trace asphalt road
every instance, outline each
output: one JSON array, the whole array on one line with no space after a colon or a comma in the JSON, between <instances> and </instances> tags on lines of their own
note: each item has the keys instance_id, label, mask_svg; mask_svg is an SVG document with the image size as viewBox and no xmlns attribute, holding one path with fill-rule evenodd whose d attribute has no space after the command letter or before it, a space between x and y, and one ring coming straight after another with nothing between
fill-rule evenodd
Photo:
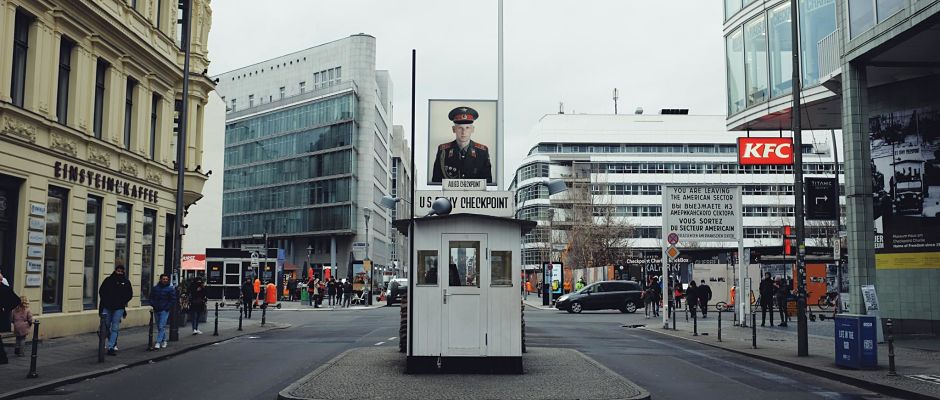
<instances>
[{"instance_id":1,"label":"asphalt road","mask_svg":"<svg viewBox=\"0 0 940 400\"><path fill-rule=\"evenodd\" d=\"M137 400L179 398L273 399L279 391L333 357L350 348L368 346L397 346L399 308L392 307L366 311L301 312L281 311L270 316L273 321L292 323L291 328L231 340L148 365L126 369L116 373L58 388L29 399L103 399L126 398ZM648 390L654 399L878 399L885 398L861 389L709 347L641 330L620 327L625 323L648 323L643 314L624 315L618 312L587 312L577 315L561 312L526 309L527 346L564 347L577 349ZM328 388L324 388L323 398L330 398ZM392 393L373 396L394 398Z\"/></svg>"}]
</instances>

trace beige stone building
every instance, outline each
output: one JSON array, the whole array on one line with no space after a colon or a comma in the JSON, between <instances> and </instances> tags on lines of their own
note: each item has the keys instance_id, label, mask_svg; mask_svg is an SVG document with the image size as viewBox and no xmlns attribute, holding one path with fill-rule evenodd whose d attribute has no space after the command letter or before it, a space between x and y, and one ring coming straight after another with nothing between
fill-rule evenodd
<instances>
[{"instance_id":1,"label":"beige stone building","mask_svg":"<svg viewBox=\"0 0 940 400\"><path fill-rule=\"evenodd\" d=\"M182 99L183 53L179 48L178 1L166 0L88 0L84 1L0 0L0 270L18 294L29 296L32 311L42 322L42 337L52 337L97 330L98 286L117 264L126 265L135 296L129 305L126 325L145 324L149 318L147 293L167 265L172 263L173 230L176 186L175 117ZM203 113L213 83L204 73L208 65L206 45L211 18L210 0L193 0L193 19L189 125L186 147L185 204L198 200L207 177L202 167Z\"/></svg>"}]
</instances>

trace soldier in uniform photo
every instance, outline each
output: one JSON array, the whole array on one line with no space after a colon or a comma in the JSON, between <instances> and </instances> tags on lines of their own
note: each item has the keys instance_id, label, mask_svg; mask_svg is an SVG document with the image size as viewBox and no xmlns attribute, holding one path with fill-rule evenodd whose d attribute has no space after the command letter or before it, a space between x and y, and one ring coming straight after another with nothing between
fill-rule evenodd
<instances>
[{"instance_id":1,"label":"soldier in uniform photo","mask_svg":"<svg viewBox=\"0 0 940 400\"><path fill-rule=\"evenodd\" d=\"M439 183L444 179L484 179L489 183L493 183L490 158L487 146L470 140L474 130L473 122L480 116L477 111L469 107L458 107L449 112L448 117L454 124L452 128L455 135L455 140L438 146L433 168L432 182Z\"/></svg>"}]
</instances>

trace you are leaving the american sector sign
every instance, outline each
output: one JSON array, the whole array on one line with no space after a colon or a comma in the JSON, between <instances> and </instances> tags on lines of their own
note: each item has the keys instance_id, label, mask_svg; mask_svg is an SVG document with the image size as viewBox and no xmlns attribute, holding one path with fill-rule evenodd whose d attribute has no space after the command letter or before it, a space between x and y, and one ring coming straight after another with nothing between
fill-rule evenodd
<instances>
[{"instance_id":1,"label":"you are leaving the american sector sign","mask_svg":"<svg viewBox=\"0 0 940 400\"><path fill-rule=\"evenodd\" d=\"M677 185L673 186L665 186L663 192L663 241L672 233L678 235L680 245L693 241L716 242L737 241L742 237L743 221L742 216L741 187L728 185Z\"/></svg>"}]
</instances>

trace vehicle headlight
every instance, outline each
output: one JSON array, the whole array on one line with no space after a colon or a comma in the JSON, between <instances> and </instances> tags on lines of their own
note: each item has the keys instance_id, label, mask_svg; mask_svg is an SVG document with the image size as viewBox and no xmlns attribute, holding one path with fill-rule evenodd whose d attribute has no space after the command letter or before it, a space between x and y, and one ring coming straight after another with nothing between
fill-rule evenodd
<instances>
[{"instance_id":1,"label":"vehicle headlight","mask_svg":"<svg viewBox=\"0 0 940 400\"><path fill-rule=\"evenodd\" d=\"M564 294L566 295L562 295L558 300L559 301L563 301L567 300L570 296L569 294Z\"/></svg>"}]
</instances>

